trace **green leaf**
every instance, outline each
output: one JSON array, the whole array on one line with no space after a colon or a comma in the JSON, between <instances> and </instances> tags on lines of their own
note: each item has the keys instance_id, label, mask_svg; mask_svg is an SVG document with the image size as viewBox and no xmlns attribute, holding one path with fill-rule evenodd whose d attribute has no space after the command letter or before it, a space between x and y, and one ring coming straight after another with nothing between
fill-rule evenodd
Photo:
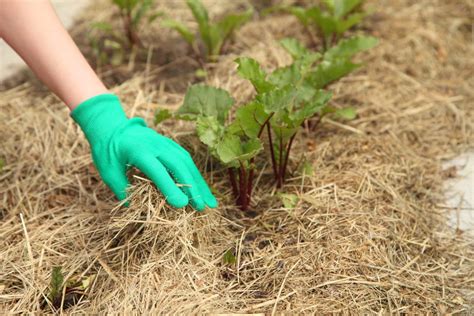
<instances>
[{"instance_id":1,"label":"green leaf","mask_svg":"<svg viewBox=\"0 0 474 316\"><path fill-rule=\"evenodd\" d=\"M261 141L258 139L252 139L246 142L242 142L241 138L236 135L230 134L225 134L222 140L217 144L216 149L216 154L219 160L225 164L236 166L247 161L258 154L263 148Z\"/></svg>"},{"instance_id":2,"label":"green leaf","mask_svg":"<svg viewBox=\"0 0 474 316\"><path fill-rule=\"evenodd\" d=\"M5 160L2 158L0 158L0 171L2 171L5 165Z\"/></svg>"},{"instance_id":3,"label":"green leaf","mask_svg":"<svg viewBox=\"0 0 474 316\"><path fill-rule=\"evenodd\" d=\"M215 147L224 135L225 130L224 126L214 117L212 116L210 117L199 117L196 122L196 129L198 136L202 143L206 144L208 146L212 149L216 148Z\"/></svg>"},{"instance_id":4,"label":"green leaf","mask_svg":"<svg viewBox=\"0 0 474 316\"><path fill-rule=\"evenodd\" d=\"M237 260L233 249L230 249L226 251L223 256L223 263L226 264L231 265L235 264Z\"/></svg>"},{"instance_id":5,"label":"green leaf","mask_svg":"<svg viewBox=\"0 0 474 316\"><path fill-rule=\"evenodd\" d=\"M356 118L357 114L355 108L351 107L345 107L347 108L337 109L334 113L334 115L339 118L341 118L347 120L352 120Z\"/></svg>"},{"instance_id":6,"label":"green leaf","mask_svg":"<svg viewBox=\"0 0 474 316\"><path fill-rule=\"evenodd\" d=\"M330 60L338 58L344 59L348 59L360 52L370 49L378 44L378 39L374 37L366 36L355 36L348 39L341 40L334 46L329 49L324 55L324 60Z\"/></svg>"},{"instance_id":7,"label":"green leaf","mask_svg":"<svg viewBox=\"0 0 474 316\"><path fill-rule=\"evenodd\" d=\"M161 26L176 30L186 41L187 42L192 45L195 39L194 34L183 24L175 20L170 19L166 19L161 22Z\"/></svg>"},{"instance_id":8,"label":"green leaf","mask_svg":"<svg viewBox=\"0 0 474 316\"><path fill-rule=\"evenodd\" d=\"M289 118L297 123L294 125L299 125L305 120L310 118L320 111L329 101L333 93L323 90L318 90L312 97L311 101L305 103L300 109L293 111L289 113Z\"/></svg>"},{"instance_id":9,"label":"green leaf","mask_svg":"<svg viewBox=\"0 0 474 316\"><path fill-rule=\"evenodd\" d=\"M310 20L310 18L307 10L301 7L293 6L286 8L286 11L295 16L302 24L306 26L309 24Z\"/></svg>"},{"instance_id":10,"label":"green leaf","mask_svg":"<svg viewBox=\"0 0 474 316\"><path fill-rule=\"evenodd\" d=\"M268 118L269 115L265 112L262 104L257 102L252 102L238 108L236 112L236 118L234 122L239 125L243 132L250 138L258 138L261 130L262 126Z\"/></svg>"},{"instance_id":11,"label":"green leaf","mask_svg":"<svg viewBox=\"0 0 474 316\"><path fill-rule=\"evenodd\" d=\"M230 96L228 92L222 89L199 84L189 87L184 99L183 105L178 110L176 113L182 118L186 118L191 120L195 120L197 116L214 116L222 124L224 123L228 115L230 109L234 103L234 99Z\"/></svg>"},{"instance_id":12,"label":"green leaf","mask_svg":"<svg viewBox=\"0 0 474 316\"><path fill-rule=\"evenodd\" d=\"M160 12L156 12L150 15L149 15L148 19L148 23L152 23L153 21L159 17L166 15L163 12L159 11Z\"/></svg>"},{"instance_id":13,"label":"green leaf","mask_svg":"<svg viewBox=\"0 0 474 316\"><path fill-rule=\"evenodd\" d=\"M280 43L285 50L295 59L297 59L301 57L310 53L310 51L300 42L294 38L284 38L284 39L280 41Z\"/></svg>"},{"instance_id":14,"label":"green leaf","mask_svg":"<svg viewBox=\"0 0 474 316\"><path fill-rule=\"evenodd\" d=\"M208 75L206 70L201 68L195 71L195 76L199 78L206 78L207 76Z\"/></svg>"},{"instance_id":15,"label":"green leaf","mask_svg":"<svg viewBox=\"0 0 474 316\"><path fill-rule=\"evenodd\" d=\"M302 174L308 176L312 176L314 173L313 165L310 162L306 161L305 161L302 166L301 169Z\"/></svg>"},{"instance_id":16,"label":"green leaf","mask_svg":"<svg viewBox=\"0 0 474 316\"><path fill-rule=\"evenodd\" d=\"M334 18L326 13L321 11L318 7L313 7L307 11L307 15L311 22L315 24L321 30L325 38L330 37L330 36L337 31L337 19Z\"/></svg>"},{"instance_id":17,"label":"green leaf","mask_svg":"<svg viewBox=\"0 0 474 316\"><path fill-rule=\"evenodd\" d=\"M186 2L192 13L194 17L198 23L200 27L203 26L207 26L207 25L209 21L208 13L206 9L202 4L200 0L187 0Z\"/></svg>"},{"instance_id":18,"label":"green leaf","mask_svg":"<svg viewBox=\"0 0 474 316\"><path fill-rule=\"evenodd\" d=\"M95 22L91 24L91 28L94 29L100 30L106 32L112 32L113 29L111 24L106 22Z\"/></svg>"},{"instance_id":19,"label":"green leaf","mask_svg":"<svg viewBox=\"0 0 474 316\"><path fill-rule=\"evenodd\" d=\"M205 45L208 49L208 55L212 54L211 50L213 46L214 48L214 44L218 39L218 33L216 36L216 29L212 30L211 24L210 26L209 21L208 13L206 9L202 4L200 0L186 0L187 4L191 11L195 19L198 24L199 31L202 39Z\"/></svg>"},{"instance_id":20,"label":"green leaf","mask_svg":"<svg viewBox=\"0 0 474 316\"><path fill-rule=\"evenodd\" d=\"M314 73L313 72L307 81L312 83L316 88L323 88L335 81L345 76L359 67L361 65L352 63L350 60L344 59L335 59L337 60L325 61L321 62L316 69Z\"/></svg>"},{"instance_id":21,"label":"green leaf","mask_svg":"<svg viewBox=\"0 0 474 316\"><path fill-rule=\"evenodd\" d=\"M238 73L241 77L250 81L258 93L262 93L271 90L272 86L266 79L267 74L265 72L260 66L260 64L255 60L251 58L245 57L238 57L235 61L238 65L237 69Z\"/></svg>"},{"instance_id":22,"label":"green leaf","mask_svg":"<svg viewBox=\"0 0 474 316\"><path fill-rule=\"evenodd\" d=\"M125 0L112 0L114 4L115 4L121 9L127 9L127 2L129 1Z\"/></svg>"},{"instance_id":23,"label":"green leaf","mask_svg":"<svg viewBox=\"0 0 474 316\"><path fill-rule=\"evenodd\" d=\"M217 23L219 29L222 36L224 40L232 34L235 30L239 28L244 24L251 18L253 14L253 10L249 8L249 10L243 13L237 14L231 14L226 16L221 20Z\"/></svg>"},{"instance_id":24,"label":"green leaf","mask_svg":"<svg viewBox=\"0 0 474 316\"><path fill-rule=\"evenodd\" d=\"M135 9L135 12L132 18L132 24L135 26L137 26L140 22L144 15L149 11L154 0L140 0L140 5L136 11Z\"/></svg>"},{"instance_id":25,"label":"green leaf","mask_svg":"<svg viewBox=\"0 0 474 316\"><path fill-rule=\"evenodd\" d=\"M297 82L301 79L301 75L297 65L294 64L289 66L278 68L274 71L268 76L268 81L272 84L280 88L290 85Z\"/></svg>"},{"instance_id":26,"label":"green leaf","mask_svg":"<svg viewBox=\"0 0 474 316\"><path fill-rule=\"evenodd\" d=\"M261 94L256 97L256 100L262 104L263 104L265 112L269 114L271 113L280 111L284 109L290 109L294 98L296 93L294 86L287 86L283 88L277 88L265 93Z\"/></svg>"},{"instance_id":27,"label":"green leaf","mask_svg":"<svg viewBox=\"0 0 474 316\"><path fill-rule=\"evenodd\" d=\"M363 0L332 0L333 4L334 12L333 10L334 14L337 18L341 18L345 16L352 11L361 4ZM326 2L330 2L328 1L326 0Z\"/></svg>"},{"instance_id":28,"label":"green leaf","mask_svg":"<svg viewBox=\"0 0 474 316\"><path fill-rule=\"evenodd\" d=\"M297 204L299 200L299 198L297 195L293 194L280 193L279 196L283 204L284 208L289 209L293 209Z\"/></svg>"},{"instance_id":29,"label":"green leaf","mask_svg":"<svg viewBox=\"0 0 474 316\"><path fill-rule=\"evenodd\" d=\"M360 22L366 15L365 13L355 13L350 15L344 20L338 21L337 25L336 30L338 34L341 34Z\"/></svg>"},{"instance_id":30,"label":"green leaf","mask_svg":"<svg viewBox=\"0 0 474 316\"><path fill-rule=\"evenodd\" d=\"M155 113L155 124L157 125L166 120L172 117L172 113L167 109L157 109Z\"/></svg>"},{"instance_id":31,"label":"green leaf","mask_svg":"<svg viewBox=\"0 0 474 316\"><path fill-rule=\"evenodd\" d=\"M50 289L48 297L51 301L53 301L62 295L62 291L64 282L64 277L61 270L61 267L57 266L54 266L52 270L50 285Z\"/></svg>"}]
</instances>

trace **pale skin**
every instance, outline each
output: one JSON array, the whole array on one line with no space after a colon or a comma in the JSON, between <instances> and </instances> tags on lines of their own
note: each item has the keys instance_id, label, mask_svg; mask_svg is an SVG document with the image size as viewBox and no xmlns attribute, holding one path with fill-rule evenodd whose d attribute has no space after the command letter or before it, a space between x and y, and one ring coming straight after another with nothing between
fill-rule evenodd
<instances>
[{"instance_id":1,"label":"pale skin","mask_svg":"<svg viewBox=\"0 0 474 316\"><path fill-rule=\"evenodd\" d=\"M28 65L39 79L44 83L72 110L80 103L94 96L109 92L105 86L92 69L60 21L51 4L48 0L0 0L0 35L22 58Z\"/></svg>"}]
</instances>

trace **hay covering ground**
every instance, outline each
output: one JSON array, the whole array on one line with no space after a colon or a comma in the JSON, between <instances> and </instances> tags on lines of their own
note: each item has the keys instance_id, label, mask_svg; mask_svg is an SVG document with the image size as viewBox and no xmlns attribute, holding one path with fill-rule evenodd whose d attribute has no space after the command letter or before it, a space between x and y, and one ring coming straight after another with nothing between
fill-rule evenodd
<instances>
[{"instance_id":1,"label":"hay covering ground","mask_svg":"<svg viewBox=\"0 0 474 316\"><path fill-rule=\"evenodd\" d=\"M199 214L189 210L167 209L159 195L146 179L135 176L131 208L125 209L118 206L92 166L87 143L61 103L32 80L6 85L0 95L0 155L7 163L0 176L0 311L15 313L38 312L49 282L52 266L61 266L69 279L81 276L94 277L87 296L66 311L81 313L221 313L226 312L275 313L347 312L418 313L473 312L474 255L472 237L447 226L442 190L442 178L451 175L440 168L442 161L474 146L474 91L472 29L473 7L470 1L398 1L371 2L378 10L364 23L363 30L380 38L381 44L361 58L368 65L332 87L335 105L352 105L358 108L358 119L347 124L327 121L319 131L301 133L291 165L295 175L283 190L298 195L299 201L293 209L284 208L275 190L266 185L269 174L262 164L254 205L259 216L247 220L232 206L229 187L220 167L211 164L206 153L190 135L192 130L189 126L173 123L160 126L159 130L173 136L195 153L196 160L214 187L220 200L220 208ZM146 40L154 44L150 67L134 73L128 66L102 73L106 80L131 77L112 89L123 99L128 115L141 115L152 125L154 111L158 105L177 106L196 66L186 55L186 48L176 34L155 28L145 30ZM269 69L289 62L289 57L278 47L277 40L286 36L295 36L304 41L310 40L293 17L273 16L250 23L239 32L228 54L209 70L208 82L231 90L240 103L253 93L251 87L236 76L232 61L237 55L252 56ZM110 19L111 13L92 9L74 31L79 40L91 19ZM190 19L182 3L177 1L160 4L172 15ZM240 2L206 1L215 15L237 6ZM302 175L297 166L303 160L312 162L313 175ZM236 253L236 264L223 264L223 254L230 249Z\"/></svg>"}]
</instances>

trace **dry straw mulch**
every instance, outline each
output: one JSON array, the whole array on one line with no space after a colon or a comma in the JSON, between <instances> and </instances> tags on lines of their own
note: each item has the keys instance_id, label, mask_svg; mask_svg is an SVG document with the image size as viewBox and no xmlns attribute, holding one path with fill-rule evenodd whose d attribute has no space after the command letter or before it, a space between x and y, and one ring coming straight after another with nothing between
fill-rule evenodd
<instances>
[{"instance_id":1,"label":"dry straw mulch","mask_svg":"<svg viewBox=\"0 0 474 316\"><path fill-rule=\"evenodd\" d=\"M365 67L331 87L336 105L352 105L358 108L358 118L349 124L327 121L318 132L303 132L298 139L292 166L294 176L284 188L285 192L297 194L299 200L293 209L284 208L276 191L267 185L268 169L261 165L254 206L258 216L246 219L232 206L229 187L220 167L211 164L205 152L192 137L189 126L167 123L159 129L178 139L193 152L199 165L213 184L221 203L219 208L198 214L191 210L167 209L159 195L146 179L135 176L131 208L118 207L92 166L87 143L61 103L30 80L0 93L0 156L7 161L0 178L0 311L16 313L38 312L47 288L52 267L61 266L68 279L87 277L92 281L86 297L66 312L93 313L198 313L223 312L276 313L346 312L365 313L472 313L474 294L474 241L464 232L447 227L442 188L442 161L474 146L474 90L472 28L473 8L469 1L387 1L372 2L378 11L364 23L364 31L381 39L380 45L364 56ZM209 82L230 89L240 103L252 94L251 86L236 77L233 58L238 55L253 56L268 69L288 62L289 58L278 46L276 40L292 34L309 43L309 39L293 17L275 16L250 23L238 33L229 53L210 70ZM156 105L178 105L184 95L176 83L186 84L185 75L179 73L180 63L172 60L160 66L150 66L114 88L122 98L129 114L144 116L151 126ZM181 42L173 32L147 30L157 50L165 55ZM315 173L303 175L297 169L303 160L311 162ZM229 250L235 253L236 263L224 264L222 255ZM222 2L208 1L214 13L224 12ZM181 4L176 7L167 9L173 14L187 16ZM183 62L190 61L183 53L175 59Z\"/></svg>"}]
</instances>

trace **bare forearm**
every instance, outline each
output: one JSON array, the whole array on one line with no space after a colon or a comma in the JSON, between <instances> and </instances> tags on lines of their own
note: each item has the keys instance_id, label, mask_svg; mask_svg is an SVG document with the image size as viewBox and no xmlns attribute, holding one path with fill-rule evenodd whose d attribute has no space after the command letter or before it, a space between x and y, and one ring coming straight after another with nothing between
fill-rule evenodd
<instances>
[{"instance_id":1,"label":"bare forearm","mask_svg":"<svg viewBox=\"0 0 474 316\"><path fill-rule=\"evenodd\" d=\"M107 92L106 88L89 65L61 23L48 0L0 0L0 35L25 61L37 76L72 109L80 103L96 95Z\"/></svg>"}]
</instances>

